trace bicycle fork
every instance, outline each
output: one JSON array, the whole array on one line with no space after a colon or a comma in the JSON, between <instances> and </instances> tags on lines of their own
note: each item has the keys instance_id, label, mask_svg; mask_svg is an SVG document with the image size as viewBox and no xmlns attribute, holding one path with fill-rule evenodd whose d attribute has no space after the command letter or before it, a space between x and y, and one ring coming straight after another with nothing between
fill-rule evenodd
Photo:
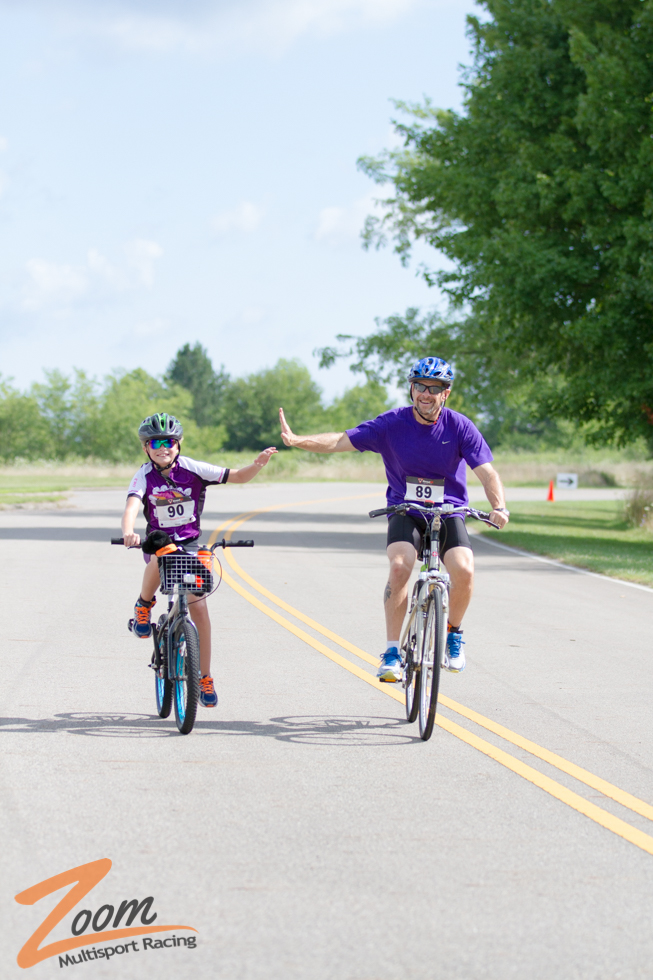
<instances>
[{"instance_id":1,"label":"bicycle fork","mask_svg":"<svg viewBox=\"0 0 653 980\"><path fill-rule=\"evenodd\" d=\"M439 571L428 571L420 573L420 578L423 583L417 598L417 639L416 648L424 651L423 665L429 669L434 666L436 651L440 650L444 656L447 630L449 599L449 584L450 578L448 573ZM436 619L435 627L439 634L434 636L433 649L423 649L423 643L424 631L426 630L429 613L435 602L435 593L439 593L440 605L443 614Z\"/></svg>"}]
</instances>

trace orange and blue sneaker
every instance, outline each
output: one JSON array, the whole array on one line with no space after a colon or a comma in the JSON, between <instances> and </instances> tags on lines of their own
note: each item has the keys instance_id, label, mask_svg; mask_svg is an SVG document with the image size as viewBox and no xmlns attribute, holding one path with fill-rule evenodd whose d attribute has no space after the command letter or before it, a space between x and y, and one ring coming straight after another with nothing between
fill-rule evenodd
<instances>
[{"instance_id":1,"label":"orange and blue sneaker","mask_svg":"<svg viewBox=\"0 0 653 980\"><path fill-rule=\"evenodd\" d=\"M157 599L153 599L149 602L143 599L140 596L134 608L134 619L130 621L129 627L134 634L140 638L149 638L152 633L152 628L150 620L151 610Z\"/></svg>"},{"instance_id":2,"label":"orange and blue sneaker","mask_svg":"<svg viewBox=\"0 0 653 980\"><path fill-rule=\"evenodd\" d=\"M199 699L201 704L206 707L216 707L218 703L218 697L214 687L213 678L209 675L203 675L200 680L200 688Z\"/></svg>"}]
</instances>

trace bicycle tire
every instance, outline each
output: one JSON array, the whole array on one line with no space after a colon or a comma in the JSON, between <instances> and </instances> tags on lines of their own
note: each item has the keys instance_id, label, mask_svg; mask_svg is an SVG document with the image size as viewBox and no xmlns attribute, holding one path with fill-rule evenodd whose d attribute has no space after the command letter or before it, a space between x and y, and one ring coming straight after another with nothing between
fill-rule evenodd
<instances>
[{"instance_id":1,"label":"bicycle tire","mask_svg":"<svg viewBox=\"0 0 653 980\"><path fill-rule=\"evenodd\" d=\"M418 716L420 699L420 664L417 657L417 640L416 617L409 619L408 632L402 651L404 663L404 679L406 718L409 723L414 723Z\"/></svg>"},{"instance_id":2,"label":"bicycle tire","mask_svg":"<svg viewBox=\"0 0 653 980\"><path fill-rule=\"evenodd\" d=\"M157 631L157 637L158 647L155 651L155 696L158 716L165 719L170 715L172 708L173 691L172 684L167 675L168 652L167 647L167 630L162 628L167 618L164 614L160 618ZM161 677L157 665L162 663L164 676Z\"/></svg>"},{"instance_id":3,"label":"bicycle tire","mask_svg":"<svg viewBox=\"0 0 653 980\"><path fill-rule=\"evenodd\" d=\"M419 714L419 725L420 737L425 741L431 737L435 720L444 643L444 637L442 596L439 590L434 589L428 602L426 618L422 635L421 654Z\"/></svg>"},{"instance_id":4,"label":"bicycle tire","mask_svg":"<svg viewBox=\"0 0 653 980\"><path fill-rule=\"evenodd\" d=\"M173 660L175 675L173 682L173 699L177 728L181 734L187 734L191 732L195 722L197 712L199 693L199 640L195 626L187 620L182 620L175 629L173 644Z\"/></svg>"}]
</instances>

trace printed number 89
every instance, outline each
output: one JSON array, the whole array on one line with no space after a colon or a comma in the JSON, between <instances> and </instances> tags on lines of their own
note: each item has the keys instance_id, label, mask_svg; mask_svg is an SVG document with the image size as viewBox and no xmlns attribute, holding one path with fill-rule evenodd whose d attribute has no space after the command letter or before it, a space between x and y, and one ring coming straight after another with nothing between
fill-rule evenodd
<instances>
[{"instance_id":1,"label":"printed number 89","mask_svg":"<svg viewBox=\"0 0 653 980\"><path fill-rule=\"evenodd\" d=\"M430 485L416 485L416 498L422 498L429 499L432 495L432 489Z\"/></svg>"},{"instance_id":2,"label":"printed number 89","mask_svg":"<svg viewBox=\"0 0 653 980\"><path fill-rule=\"evenodd\" d=\"M182 503L177 505L168 505L168 514L170 518L174 518L176 515L180 516L184 516L184 509Z\"/></svg>"}]
</instances>

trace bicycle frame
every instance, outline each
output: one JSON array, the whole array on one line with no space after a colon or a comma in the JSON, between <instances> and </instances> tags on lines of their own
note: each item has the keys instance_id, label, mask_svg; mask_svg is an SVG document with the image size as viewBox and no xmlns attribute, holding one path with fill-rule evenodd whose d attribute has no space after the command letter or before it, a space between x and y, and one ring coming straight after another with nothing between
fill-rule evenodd
<instances>
[{"instance_id":1,"label":"bicycle frame","mask_svg":"<svg viewBox=\"0 0 653 980\"><path fill-rule=\"evenodd\" d=\"M188 600L185 593L180 593L176 585L174 593L168 597L168 608L165 622L160 626L152 623L152 630L155 654L151 665L162 679L166 678L171 681L181 680L176 673L173 642L176 626L180 620L184 620L187 626L197 634L197 629L190 616ZM167 674L163 671L164 665L160 661L160 654L159 635L162 630L167 630L166 643Z\"/></svg>"},{"instance_id":2,"label":"bicycle frame","mask_svg":"<svg viewBox=\"0 0 653 980\"><path fill-rule=\"evenodd\" d=\"M442 607L446 617L448 613L450 576L442 567L439 552L439 536L442 518L441 512L438 508L427 521L422 552L423 564L414 587L409 616L400 639L400 650L403 650L413 627L417 636L416 648L421 649L422 632L426 621L429 601L436 590L441 593ZM405 685L405 663L404 665L404 687Z\"/></svg>"}]
</instances>

